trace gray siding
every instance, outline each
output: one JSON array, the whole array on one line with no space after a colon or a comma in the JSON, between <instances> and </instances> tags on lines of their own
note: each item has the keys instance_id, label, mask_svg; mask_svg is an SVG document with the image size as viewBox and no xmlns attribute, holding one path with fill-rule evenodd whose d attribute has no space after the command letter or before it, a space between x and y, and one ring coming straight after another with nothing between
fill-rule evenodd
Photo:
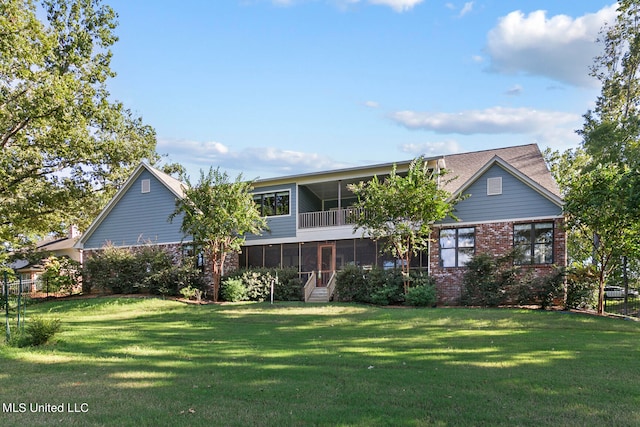
<instances>
[{"instance_id":1,"label":"gray siding","mask_svg":"<svg viewBox=\"0 0 640 427\"><path fill-rule=\"evenodd\" d=\"M455 214L461 222L477 222L507 219L547 217L562 215L562 208L557 205L521 181L498 165L494 165L463 193L471 196L457 204ZM487 196L487 178L502 177L502 195ZM453 223L452 219L448 218L441 223Z\"/></svg>"},{"instance_id":2,"label":"gray siding","mask_svg":"<svg viewBox=\"0 0 640 427\"><path fill-rule=\"evenodd\" d=\"M175 208L175 195L145 169L143 171L94 231L84 245L85 249L100 248L109 242L116 246L128 246L149 243L159 244L180 242L183 238L180 228L182 221L181 217L174 218L171 224L168 218ZM141 193L141 183L143 179L150 179L150 193Z\"/></svg>"},{"instance_id":3,"label":"gray siding","mask_svg":"<svg viewBox=\"0 0 640 427\"><path fill-rule=\"evenodd\" d=\"M263 193L289 190L290 194L290 215L267 217L267 225L269 229L258 236L250 234L246 236L246 241L252 241L275 238L292 237L296 237L296 208L297 204L296 185L292 184L254 188L253 193Z\"/></svg>"},{"instance_id":4,"label":"gray siding","mask_svg":"<svg viewBox=\"0 0 640 427\"><path fill-rule=\"evenodd\" d=\"M322 210L322 201L310 190L304 186L298 186L298 212L303 213L310 212L314 212Z\"/></svg>"}]
</instances>

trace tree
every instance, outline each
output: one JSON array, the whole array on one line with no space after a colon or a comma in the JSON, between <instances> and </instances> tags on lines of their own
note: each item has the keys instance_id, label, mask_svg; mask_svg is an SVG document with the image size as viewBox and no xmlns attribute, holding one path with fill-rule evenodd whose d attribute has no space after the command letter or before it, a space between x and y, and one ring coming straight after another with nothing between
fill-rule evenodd
<instances>
[{"instance_id":1,"label":"tree","mask_svg":"<svg viewBox=\"0 0 640 427\"><path fill-rule=\"evenodd\" d=\"M586 159L568 180L565 207L569 225L581 231L584 236L591 236L592 262L598 268L599 286L598 312L603 313L604 285L610 273L620 261L621 257L640 253L640 245L638 228L640 221L640 38L640 2L636 0L623 0L618 3L618 13L615 23L604 28L600 41L604 46L603 54L595 58L592 74L602 82L602 89L593 111L586 112L584 127L578 132L583 138L582 146Z\"/></svg>"},{"instance_id":2,"label":"tree","mask_svg":"<svg viewBox=\"0 0 640 427\"><path fill-rule=\"evenodd\" d=\"M177 200L175 212L170 216L171 220L182 214L181 232L192 237L195 245L203 249L211 265L212 276L213 300L217 303L221 277L224 273L224 263L228 253L239 251L245 239L244 235L248 233L258 234L266 228L266 220L261 216L251 194L252 188L252 181L242 181L242 174L237 177L235 182L230 182L228 175L218 169L210 168L207 175L201 169L199 182L193 187L187 178L184 199Z\"/></svg>"},{"instance_id":3,"label":"tree","mask_svg":"<svg viewBox=\"0 0 640 427\"><path fill-rule=\"evenodd\" d=\"M623 169L612 165L604 166L600 165L591 170L585 171L579 178L575 180L565 200L565 210L568 226L583 233L581 235L591 237L593 263L598 270L599 293L597 311L602 314L604 307L604 288L607 278L616 266L622 256L636 252L640 228L637 219L627 205L627 194L630 189L629 173Z\"/></svg>"},{"instance_id":4,"label":"tree","mask_svg":"<svg viewBox=\"0 0 640 427\"><path fill-rule=\"evenodd\" d=\"M389 176L382 180L375 176L370 181L351 184L348 188L357 196L358 201L354 207L362 209L364 213L355 219L355 229L362 228L369 237L382 242L385 250L401 262L405 295L409 288L409 272L412 256L428 248L433 223L448 216L453 216L453 209L457 200L451 200L451 195L438 184L445 171L431 170L422 156L411 162L406 177L398 174L395 164Z\"/></svg>"},{"instance_id":5,"label":"tree","mask_svg":"<svg viewBox=\"0 0 640 427\"><path fill-rule=\"evenodd\" d=\"M100 0L42 0L42 9L37 9L32 0L5 0L0 3L0 165L0 241L6 242L5 247L17 246L17 239L63 229L71 224L87 226L141 159L158 160L155 151L155 131L118 102L111 100L105 83L116 74L109 68L112 55L110 48L116 41L116 14L110 7L100 4ZM45 13L47 19L37 19Z\"/></svg>"}]
</instances>

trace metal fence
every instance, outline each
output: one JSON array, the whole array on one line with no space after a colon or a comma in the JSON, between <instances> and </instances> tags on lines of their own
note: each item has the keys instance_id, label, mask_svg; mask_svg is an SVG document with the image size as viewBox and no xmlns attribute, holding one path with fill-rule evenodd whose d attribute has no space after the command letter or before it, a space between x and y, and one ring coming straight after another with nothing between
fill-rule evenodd
<instances>
[{"instance_id":1,"label":"metal fence","mask_svg":"<svg viewBox=\"0 0 640 427\"><path fill-rule=\"evenodd\" d=\"M623 297L619 297L613 298L609 297L605 297L604 304L604 311L613 314L617 314L635 317L640 317L640 297L634 296L628 296L626 303Z\"/></svg>"},{"instance_id":2,"label":"metal fence","mask_svg":"<svg viewBox=\"0 0 640 427\"><path fill-rule=\"evenodd\" d=\"M37 279L33 280L15 280L6 282L2 281L1 286L2 295L5 295L5 286L9 287L8 288L8 292L10 295L27 294L35 292L38 292L42 290L42 281Z\"/></svg>"}]
</instances>

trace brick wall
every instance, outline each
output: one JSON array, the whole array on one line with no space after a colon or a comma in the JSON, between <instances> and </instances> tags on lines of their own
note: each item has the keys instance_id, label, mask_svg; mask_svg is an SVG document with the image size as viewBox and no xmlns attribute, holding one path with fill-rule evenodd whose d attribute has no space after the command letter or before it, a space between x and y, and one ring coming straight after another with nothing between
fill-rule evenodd
<instances>
[{"instance_id":1,"label":"brick wall","mask_svg":"<svg viewBox=\"0 0 640 427\"><path fill-rule=\"evenodd\" d=\"M429 263L431 276L435 278L439 304L458 305L462 291L462 279L466 268L460 267L444 268L440 266L439 228L435 228L432 235L433 243L431 247ZM511 221L471 225L465 224L464 227L475 226L475 253L490 253L496 256L504 255L513 248L513 226L518 223L549 222L550 221L532 221L526 222ZM564 228L564 220L560 218L554 220L554 265L560 266L566 266L567 260L566 235ZM552 271L553 265L535 265L533 266L523 266L523 269L535 276L545 275Z\"/></svg>"}]
</instances>

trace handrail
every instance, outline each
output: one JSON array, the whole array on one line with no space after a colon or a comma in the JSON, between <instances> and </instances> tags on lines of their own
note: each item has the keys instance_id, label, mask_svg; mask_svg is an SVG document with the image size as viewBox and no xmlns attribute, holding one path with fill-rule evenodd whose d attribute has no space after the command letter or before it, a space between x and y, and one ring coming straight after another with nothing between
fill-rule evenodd
<instances>
[{"instance_id":1,"label":"handrail","mask_svg":"<svg viewBox=\"0 0 640 427\"><path fill-rule=\"evenodd\" d=\"M316 285L316 273L314 270L311 275L309 277L304 287L304 301L307 302Z\"/></svg>"},{"instance_id":2,"label":"handrail","mask_svg":"<svg viewBox=\"0 0 640 427\"><path fill-rule=\"evenodd\" d=\"M365 214L364 209L350 208L338 209L325 211L305 212L299 214L299 228L315 228L330 227L355 224L359 217Z\"/></svg>"},{"instance_id":3,"label":"handrail","mask_svg":"<svg viewBox=\"0 0 640 427\"><path fill-rule=\"evenodd\" d=\"M327 294L330 301L334 292L336 284L336 279L337 275L335 269L332 273L331 277L327 285Z\"/></svg>"}]
</instances>

